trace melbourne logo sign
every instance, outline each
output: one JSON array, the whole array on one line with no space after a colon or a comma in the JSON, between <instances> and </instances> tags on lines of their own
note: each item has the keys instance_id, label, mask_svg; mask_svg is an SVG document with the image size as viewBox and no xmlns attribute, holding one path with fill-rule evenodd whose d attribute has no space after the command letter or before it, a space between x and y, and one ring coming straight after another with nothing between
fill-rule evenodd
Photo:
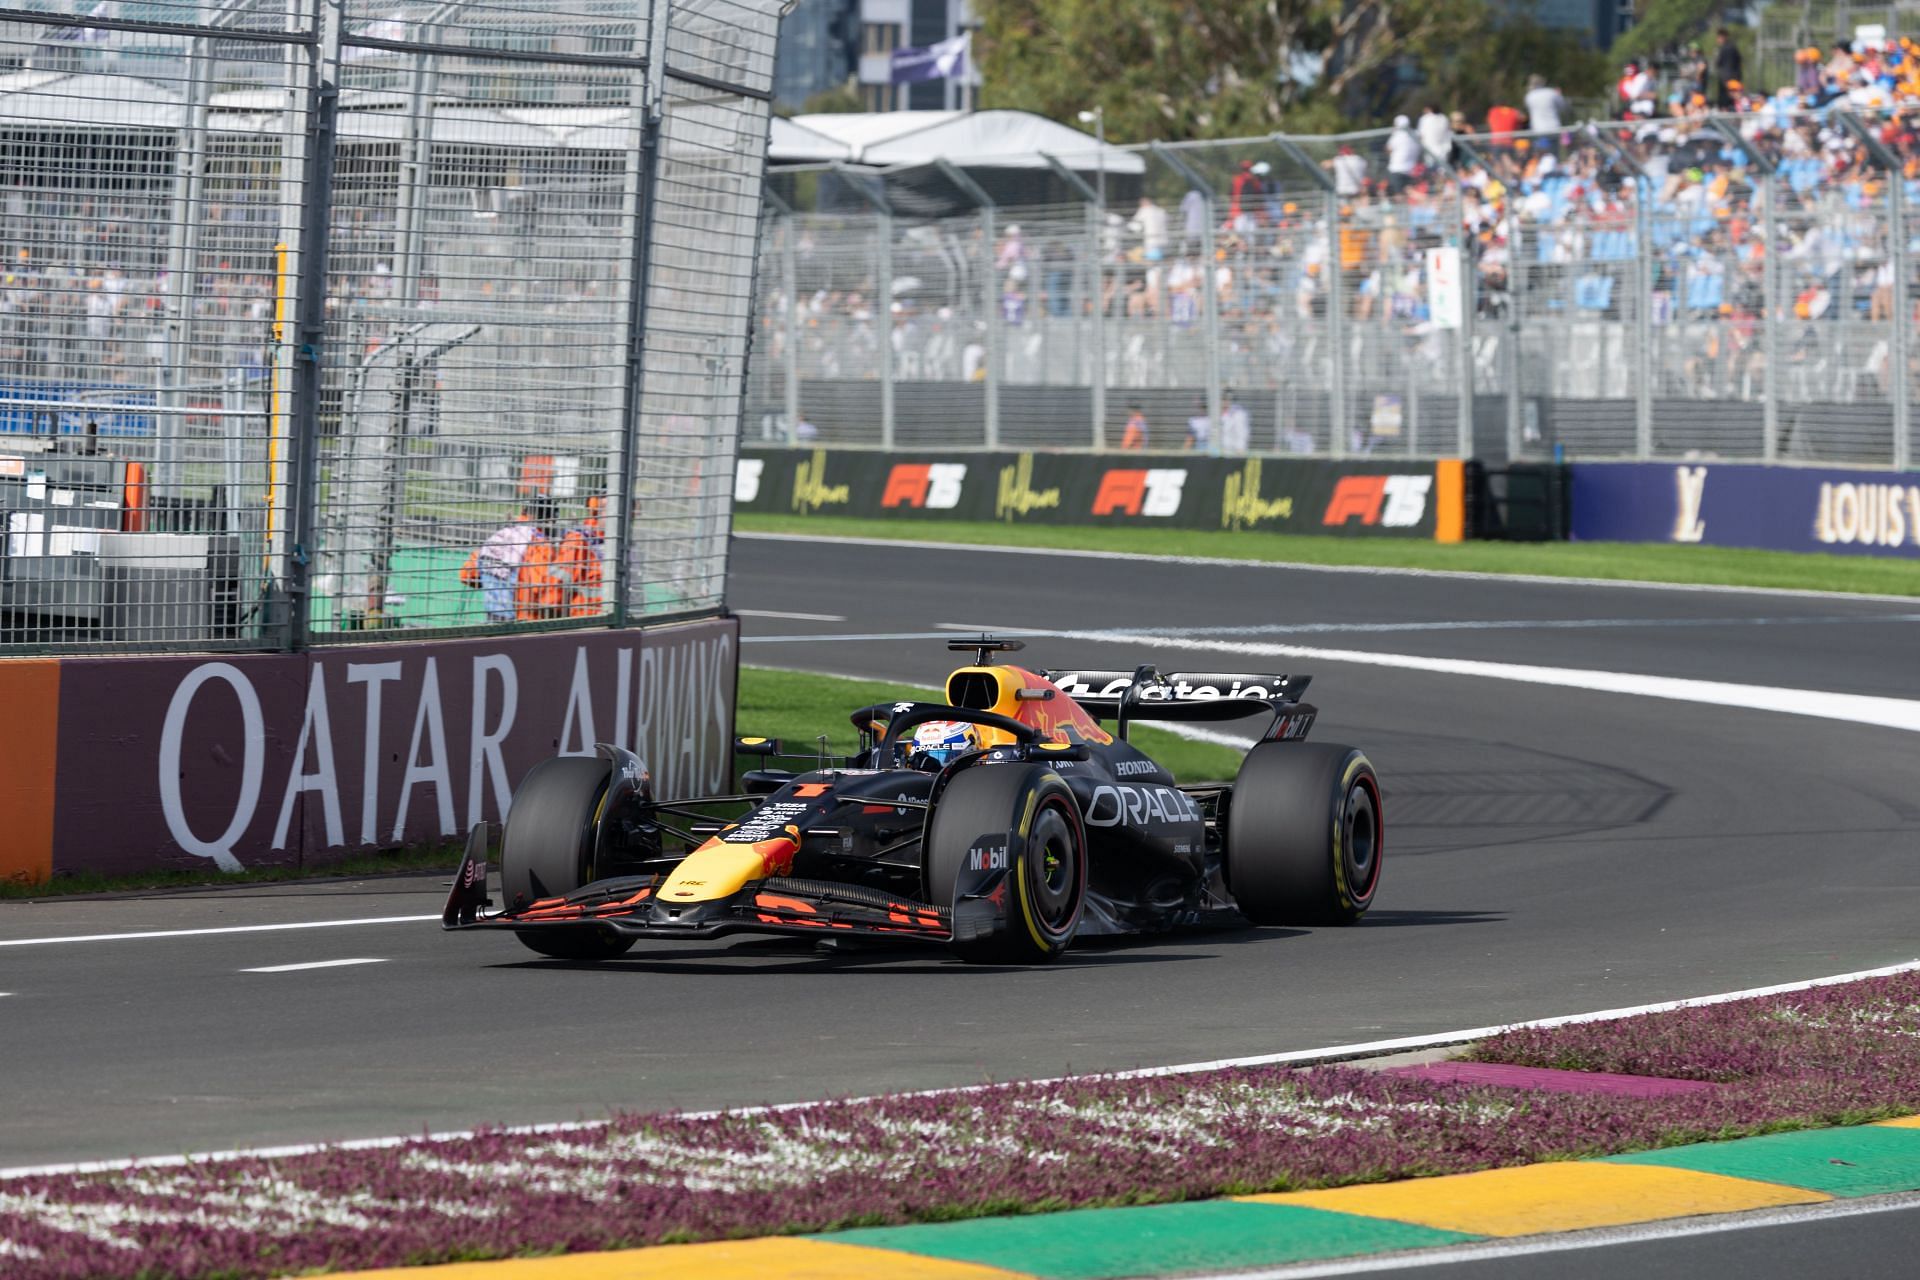
<instances>
[{"instance_id":1,"label":"melbourne logo sign","mask_svg":"<svg viewBox=\"0 0 1920 1280\"><path fill-rule=\"evenodd\" d=\"M850 485L830 485L825 482L828 455L825 450L814 450L809 460L796 465L792 503L793 509L804 514L829 506L846 506L850 498Z\"/></svg>"},{"instance_id":2,"label":"melbourne logo sign","mask_svg":"<svg viewBox=\"0 0 1920 1280\"><path fill-rule=\"evenodd\" d=\"M1057 509L1060 505L1061 491L1058 487L1037 489L1032 486L1033 459L1031 453L1022 453L1013 464L1001 468L996 496L995 518L1010 521L1036 510Z\"/></svg>"},{"instance_id":3,"label":"melbourne logo sign","mask_svg":"<svg viewBox=\"0 0 1920 1280\"><path fill-rule=\"evenodd\" d=\"M1224 483L1221 524L1227 530L1249 529L1268 521L1291 521L1294 501L1291 495L1270 500L1261 498L1263 462L1256 458L1248 461L1241 470L1227 477Z\"/></svg>"}]
</instances>

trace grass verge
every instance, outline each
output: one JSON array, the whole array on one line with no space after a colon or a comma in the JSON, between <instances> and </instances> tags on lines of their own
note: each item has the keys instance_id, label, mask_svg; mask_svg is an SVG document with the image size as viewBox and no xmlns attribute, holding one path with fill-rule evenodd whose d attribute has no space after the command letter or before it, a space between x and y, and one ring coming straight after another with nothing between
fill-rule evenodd
<instances>
[{"instance_id":1,"label":"grass verge","mask_svg":"<svg viewBox=\"0 0 1920 1280\"><path fill-rule=\"evenodd\" d=\"M785 749L803 757L817 750L817 734L826 733L830 755L847 755L855 748L855 732L848 717L851 711L878 702L937 700L940 693L930 688L742 666L736 720L740 733L780 738ZM1130 730L1130 740L1184 782L1231 780L1238 768L1242 753L1228 747L1191 740L1163 730L1138 726Z\"/></svg>"},{"instance_id":2,"label":"grass verge","mask_svg":"<svg viewBox=\"0 0 1920 1280\"><path fill-rule=\"evenodd\" d=\"M1475 542L1444 544L1423 541L1272 533L1106 527L1057 527L968 522L886 520L823 516L798 517L742 512L734 518L738 531L922 540L963 545L1009 545L1335 566L1399 568L1920 596L1920 567L1910 560L1698 546L1604 542L1528 543Z\"/></svg>"},{"instance_id":3,"label":"grass verge","mask_svg":"<svg viewBox=\"0 0 1920 1280\"><path fill-rule=\"evenodd\" d=\"M1288 1191L1628 1153L1797 1129L1850 1125L1912 1113L1920 1104L1920 974L1905 973L1830 987L1563 1028L1514 1031L1485 1042L1482 1058L1711 1080L1707 1089L1649 1097L1602 1091L1555 1092L1334 1066L1295 1071L1275 1064L1154 1077L1085 1076L972 1090L822 1102L782 1110L694 1115L617 1113L606 1123L532 1133L496 1129L381 1148L200 1162L172 1168L19 1177L0 1189L0 1254L8 1280L265 1280L270 1276L1088 1208L1187 1201L1248 1192Z\"/></svg>"},{"instance_id":4,"label":"grass verge","mask_svg":"<svg viewBox=\"0 0 1920 1280\"><path fill-rule=\"evenodd\" d=\"M324 864L256 867L233 873L209 869L172 869L114 876L83 872L58 873L51 881L32 884L0 878L0 900L36 900L59 896L151 890L166 890L303 880L362 878L385 875L451 872L458 866L462 846L452 843L430 847L388 850L357 855Z\"/></svg>"},{"instance_id":5,"label":"grass verge","mask_svg":"<svg viewBox=\"0 0 1920 1280\"><path fill-rule=\"evenodd\" d=\"M782 738L787 749L805 756L815 751L817 734L827 733L829 754L846 756L855 748L855 732L848 717L851 711L871 703L929 699L937 695L926 688L742 666L736 715L739 732ZM273 882L303 879L368 877L388 874L450 872L458 865L461 845L453 844L369 853L315 866L254 867L234 874L208 869L159 870L133 875L62 874L38 885L0 879L0 900ZM1142 727L1133 731L1131 740L1185 781L1229 780L1238 768L1240 753L1226 747L1189 740L1165 731Z\"/></svg>"}]
</instances>

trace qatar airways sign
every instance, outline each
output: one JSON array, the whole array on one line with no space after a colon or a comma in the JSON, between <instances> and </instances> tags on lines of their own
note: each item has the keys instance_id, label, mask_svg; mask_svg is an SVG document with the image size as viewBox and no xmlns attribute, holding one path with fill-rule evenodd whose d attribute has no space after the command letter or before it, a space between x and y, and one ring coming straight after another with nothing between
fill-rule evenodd
<instances>
[{"instance_id":1,"label":"qatar airways sign","mask_svg":"<svg viewBox=\"0 0 1920 1280\"><path fill-rule=\"evenodd\" d=\"M209 863L230 871L256 862L285 863L361 846L381 847L457 838L478 821L504 819L525 771L550 754L591 755L598 740L629 747L648 761L663 796L718 792L728 786L738 624L729 619L640 632L586 632L320 650L304 654L63 662L54 866L109 871Z\"/></svg>"}]
</instances>

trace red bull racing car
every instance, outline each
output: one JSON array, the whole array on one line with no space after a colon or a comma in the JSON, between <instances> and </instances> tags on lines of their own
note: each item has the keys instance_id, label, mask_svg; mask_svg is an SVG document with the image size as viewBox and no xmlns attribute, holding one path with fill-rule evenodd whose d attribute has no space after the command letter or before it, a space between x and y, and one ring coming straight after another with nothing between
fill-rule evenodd
<instances>
[{"instance_id":1,"label":"red bull racing car","mask_svg":"<svg viewBox=\"0 0 1920 1280\"><path fill-rule=\"evenodd\" d=\"M1300 700L1306 675L1026 670L994 659L1022 645L985 637L948 646L976 656L947 679L945 703L882 703L853 712L860 748L851 758L744 771L739 794L667 802L654 798L647 766L630 751L602 743L594 757L554 757L532 768L514 797L499 849L499 910L488 888L489 830L476 828L442 916L447 930L510 931L536 953L571 960L611 959L642 939L707 938L741 932L926 941L978 963L1037 963L1057 958L1081 935L1159 931L1229 908L1256 924L1353 924L1366 913L1380 883L1384 818L1376 772L1357 748L1304 742L1317 710ZM1141 721L1221 722L1254 717L1267 721L1231 783L1185 785L1127 741L1129 724ZM737 746L768 765L781 758L777 742L744 738Z\"/></svg>"}]
</instances>

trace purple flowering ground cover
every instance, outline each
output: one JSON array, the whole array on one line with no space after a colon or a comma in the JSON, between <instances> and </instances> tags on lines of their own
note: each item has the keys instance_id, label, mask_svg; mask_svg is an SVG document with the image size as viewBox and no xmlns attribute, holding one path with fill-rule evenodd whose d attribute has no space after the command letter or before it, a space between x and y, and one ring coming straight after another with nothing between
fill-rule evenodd
<instances>
[{"instance_id":1,"label":"purple flowering ground cover","mask_svg":"<svg viewBox=\"0 0 1920 1280\"><path fill-rule=\"evenodd\" d=\"M1100 1077L702 1117L620 1115L609 1124L538 1133L495 1132L390 1147L0 1181L0 1272L13 1280L210 1280L580 1250L1320 1186L1603 1154L1797 1127L1853 1123L1920 1111L1920 973L1601 1023L1512 1031L1480 1044L1471 1056L1483 1061L1711 1080L1715 1090L1651 1099L1535 1092L1445 1083L1337 1067L1236 1069L1165 1077Z\"/></svg>"}]
</instances>

